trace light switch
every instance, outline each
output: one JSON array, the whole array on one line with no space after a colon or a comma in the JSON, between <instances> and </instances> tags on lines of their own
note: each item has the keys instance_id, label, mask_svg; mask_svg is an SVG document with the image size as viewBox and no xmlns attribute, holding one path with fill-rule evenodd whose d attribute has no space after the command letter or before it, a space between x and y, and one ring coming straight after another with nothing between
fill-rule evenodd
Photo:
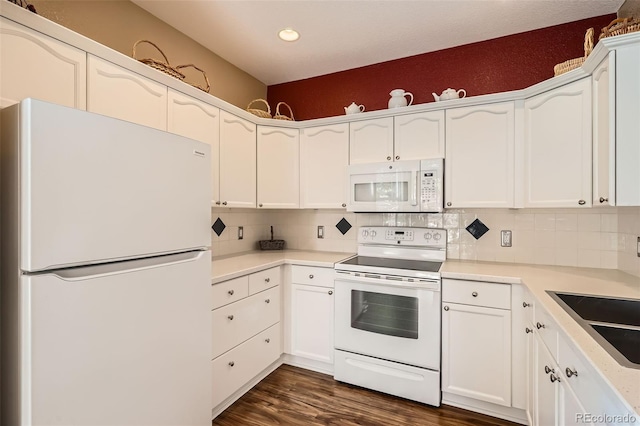
<instances>
[{"instance_id":1,"label":"light switch","mask_svg":"<svg viewBox=\"0 0 640 426\"><path fill-rule=\"evenodd\" d=\"M317 238L319 239L323 239L324 237L324 226L319 225L317 228Z\"/></svg>"},{"instance_id":2,"label":"light switch","mask_svg":"<svg viewBox=\"0 0 640 426\"><path fill-rule=\"evenodd\" d=\"M512 231L510 230L502 230L501 233L501 246L504 247L511 247L512 245Z\"/></svg>"},{"instance_id":3,"label":"light switch","mask_svg":"<svg viewBox=\"0 0 640 426\"><path fill-rule=\"evenodd\" d=\"M238 240L242 240L243 238L243 226L239 226L238 229Z\"/></svg>"},{"instance_id":4,"label":"light switch","mask_svg":"<svg viewBox=\"0 0 640 426\"><path fill-rule=\"evenodd\" d=\"M637 239L637 257L640 257L640 236L638 236Z\"/></svg>"}]
</instances>

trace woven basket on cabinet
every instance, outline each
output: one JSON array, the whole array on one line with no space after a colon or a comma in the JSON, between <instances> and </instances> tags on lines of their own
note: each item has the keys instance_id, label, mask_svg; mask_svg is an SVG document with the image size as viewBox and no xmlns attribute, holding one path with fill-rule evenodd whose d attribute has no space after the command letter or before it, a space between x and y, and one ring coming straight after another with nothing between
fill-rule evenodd
<instances>
[{"instance_id":1,"label":"woven basket on cabinet","mask_svg":"<svg viewBox=\"0 0 640 426\"><path fill-rule=\"evenodd\" d=\"M600 34L599 39L640 31L640 20L632 17L626 18L619 18L614 20L606 27L602 29Z\"/></svg>"},{"instance_id":2,"label":"woven basket on cabinet","mask_svg":"<svg viewBox=\"0 0 640 426\"><path fill-rule=\"evenodd\" d=\"M271 111L269 105L266 100L262 99L253 99L248 105L246 109L246 111L247 111L259 117L264 118L272 118L271 113ZM252 104L256 102L261 102L265 104L267 108L267 110L266 111L261 109L251 108Z\"/></svg>"},{"instance_id":3,"label":"woven basket on cabinet","mask_svg":"<svg viewBox=\"0 0 640 426\"><path fill-rule=\"evenodd\" d=\"M585 53L583 57L579 58L571 59L561 63L554 66L554 75L557 76L582 66L586 59L591 53L593 49L594 45L594 28L589 28L585 34L584 49Z\"/></svg>"},{"instance_id":4,"label":"woven basket on cabinet","mask_svg":"<svg viewBox=\"0 0 640 426\"><path fill-rule=\"evenodd\" d=\"M277 104L275 116L274 114L273 118L276 119L283 120L294 121L294 118L292 110L290 106L284 102L280 102ZM280 107L281 105L285 106L288 108L289 112L289 116L281 114L280 111Z\"/></svg>"}]
</instances>

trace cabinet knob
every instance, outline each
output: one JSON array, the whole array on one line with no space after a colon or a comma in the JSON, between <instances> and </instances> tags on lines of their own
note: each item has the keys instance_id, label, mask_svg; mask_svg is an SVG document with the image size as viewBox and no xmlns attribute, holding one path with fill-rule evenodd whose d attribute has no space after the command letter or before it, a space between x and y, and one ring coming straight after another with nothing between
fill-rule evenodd
<instances>
[{"instance_id":1,"label":"cabinet knob","mask_svg":"<svg viewBox=\"0 0 640 426\"><path fill-rule=\"evenodd\" d=\"M266 338L265 341L266 343L270 343L270 338Z\"/></svg>"},{"instance_id":2,"label":"cabinet knob","mask_svg":"<svg viewBox=\"0 0 640 426\"><path fill-rule=\"evenodd\" d=\"M474 291L473 293L472 291L472 296L475 297L479 296L478 295L478 293Z\"/></svg>"},{"instance_id":3,"label":"cabinet knob","mask_svg":"<svg viewBox=\"0 0 640 426\"><path fill-rule=\"evenodd\" d=\"M560 382L560 378L556 376L554 375L556 374L551 374L550 376L550 380L552 383L557 381Z\"/></svg>"},{"instance_id":4,"label":"cabinet knob","mask_svg":"<svg viewBox=\"0 0 640 426\"><path fill-rule=\"evenodd\" d=\"M234 319L234 315L229 315L228 318L229 320L233 320Z\"/></svg>"},{"instance_id":5,"label":"cabinet knob","mask_svg":"<svg viewBox=\"0 0 640 426\"><path fill-rule=\"evenodd\" d=\"M447 202L447 206L449 207L453 205L452 204L451 202Z\"/></svg>"},{"instance_id":6,"label":"cabinet knob","mask_svg":"<svg viewBox=\"0 0 640 426\"><path fill-rule=\"evenodd\" d=\"M216 201L215 203L216 205L220 205L222 203L220 201Z\"/></svg>"},{"instance_id":7,"label":"cabinet knob","mask_svg":"<svg viewBox=\"0 0 640 426\"><path fill-rule=\"evenodd\" d=\"M396 160L400 160L400 156L396 156L395 158Z\"/></svg>"},{"instance_id":8,"label":"cabinet knob","mask_svg":"<svg viewBox=\"0 0 640 426\"><path fill-rule=\"evenodd\" d=\"M526 308L531 306L531 304L526 302L523 302L522 304L523 308Z\"/></svg>"},{"instance_id":9,"label":"cabinet knob","mask_svg":"<svg viewBox=\"0 0 640 426\"><path fill-rule=\"evenodd\" d=\"M393 158L391 156L387 156L387 160L389 161Z\"/></svg>"},{"instance_id":10,"label":"cabinet knob","mask_svg":"<svg viewBox=\"0 0 640 426\"><path fill-rule=\"evenodd\" d=\"M572 370L571 368L567 367L565 371L567 377L578 376L577 370Z\"/></svg>"},{"instance_id":11,"label":"cabinet knob","mask_svg":"<svg viewBox=\"0 0 640 426\"><path fill-rule=\"evenodd\" d=\"M332 295L333 293L332 289L331 291L330 289L328 292L329 295Z\"/></svg>"},{"instance_id":12,"label":"cabinet knob","mask_svg":"<svg viewBox=\"0 0 640 426\"><path fill-rule=\"evenodd\" d=\"M527 334L529 333L533 333L533 329L531 329L527 327L526 326L525 330Z\"/></svg>"},{"instance_id":13,"label":"cabinet knob","mask_svg":"<svg viewBox=\"0 0 640 426\"><path fill-rule=\"evenodd\" d=\"M608 198L600 197L599 200L600 203L608 202Z\"/></svg>"},{"instance_id":14,"label":"cabinet knob","mask_svg":"<svg viewBox=\"0 0 640 426\"><path fill-rule=\"evenodd\" d=\"M346 203L342 203L342 207L346 207Z\"/></svg>"},{"instance_id":15,"label":"cabinet knob","mask_svg":"<svg viewBox=\"0 0 640 426\"><path fill-rule=\"evenodd\" d=\"M549 366L545 365L544 368L545 373L548 374L552 372L555 372L554 369L550 368Z\"/></svg>"},{"instance_id":16,"label":"cabinet knob","mask_svg":"<svg viewBox=\"0 0 640 426\"><path fill-rule=\"evenodd\" d=\"M539 329L545 328L545 325L540 323L541 322L536 322L536 328Z\"/></svg>"},{"instance_id":17,"label":"cabinet knob","mask_svg":"<svg viewBox=\"0 0 640 426\"><path fill-rule=\"evenodd\" d=\"M270 278L265 278L265 282L268 283L270 282Z\"/></svg>"},{"instance_id":18,"label":"cabinet knob","mask_svg":"<svg viewBox=\"0 0 640 426\"><path fill-rule=\"evenodd\" d=\"M449 307L448 306L444 306L444 308L442 308L446 311L449 311Z\"/></svg>"},{"instance_id":19,"label":"cabinet knob","mask_svg":"<svg viewBox=\"0 0 640 426\"><path fill-rule=\"evenodd\" d=\"M234 361L231 361L227 364L231 367L233 367L235 365Z\"/></svg>"},{"instance_id":20,"label":"cabinet knob","mask_svg":"<svg viewBox=\"0 0 640 426\"><path fill-rule=\"evenodd\" d=\"M313 279L314 277L313 273L312 275L311 273L309 276L310 279Z\"/></svg>"},{"instance_id":21,"label":"cabinet knob","mask_svg":"<svg viewBox=\"0 0 640 426\"><path fill-rule=\"evenodd\" d=\"M580 205L585 205L586 203L586 201L584 200L579 200L578 203Z\"/></svg>"},{"instance_id":22,"label":"cabinet knob","mask_svg":"<svg viewBox=\"0 0 640 426\"><path fill-rule=\"evenodd\" d=\"M269 304L270 303L270 299L265 299L265 303Z\"/></svg>"},{"instance_id":23,"label":"cabinet knob","mask_svg":"<svg viewBox=\"0 0 640 426\"><path fill-rule=\"evenodd\" d=\"M261 203L257 206L262 207L263 207L263 204Z\"/></svg>"},{"instance_id":24,"label":"cabinet knob","mask_svg":"<svg viewBox=\"0 0 640 426\"><path fill-rule=\"evenodd\" d=\"M234 289L230 290L229 289L228 294L232 296L234 294L234 290L232 290Z\"/></svg>"},{"instance_id":25,"label":"cabinet knob","mask_svg":"<svg viewBox=\"0 0 640 426\"><path fill-rule=\"evenodd\" d=\"M221 203L226 206L228 204L227 201L225 201L223 202Z\"/></svg>"}]
</instances>

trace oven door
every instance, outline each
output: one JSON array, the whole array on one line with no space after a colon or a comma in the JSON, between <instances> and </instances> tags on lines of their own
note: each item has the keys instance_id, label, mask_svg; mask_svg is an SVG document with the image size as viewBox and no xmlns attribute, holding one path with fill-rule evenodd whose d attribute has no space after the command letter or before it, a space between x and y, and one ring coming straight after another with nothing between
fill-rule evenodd
<instances>
[{"instance_id":1,"label":"oven door","mask_svg":"<svg viewBox=\"0 0 640 426\"><path fill-rule=\"evenodd\" d=\"M335 348L342 350L435 370L440 369L440 317L441 295L439 290L406 286L396 283L392 284L373 278L354 277L353 279L345 277L335 280Z\"/></svg>"},{"instance_id":2,"label":"oven door","mask_svg":"<svg viewBox=\"0 0 640 426\"><path fill-rule=\"evenodd\" d=\"M363 212L386 211L394 211L403 212L420 211L419 196L420 161L407 161L404 162L349 165L349 202L347 206L347 211Z\"/></svg>"}]
</instances>

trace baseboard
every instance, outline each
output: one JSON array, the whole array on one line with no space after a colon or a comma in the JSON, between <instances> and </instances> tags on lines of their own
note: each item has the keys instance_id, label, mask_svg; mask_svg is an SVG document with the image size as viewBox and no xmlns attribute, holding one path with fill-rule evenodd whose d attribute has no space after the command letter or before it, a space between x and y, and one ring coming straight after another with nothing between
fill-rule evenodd
<instances>
[{"instance_id":1,"label":"baseboard","mask_svg":"<svg viewBox=\"0 0 640 426\"><path fill-rule=\"evenodd\" d=\"M322 362L288 354L284 354L282 358L283 359L283 363L289 365L305 369L332 376L334 375L334 368L333 364Z\"/></svg>"},{"instance_id":2,"label":"baseboard","mask_svg":"<svg viewBox=\"0 0 640 426\"><path fill-rule=\"evenodd\" d=\"M452 394L446 392L442 392L442 404L464 409L471 411L506 420L524 425L529 425L525 410L509 407L505 407L490 403Z\"/></svg>"}]
</instances>

